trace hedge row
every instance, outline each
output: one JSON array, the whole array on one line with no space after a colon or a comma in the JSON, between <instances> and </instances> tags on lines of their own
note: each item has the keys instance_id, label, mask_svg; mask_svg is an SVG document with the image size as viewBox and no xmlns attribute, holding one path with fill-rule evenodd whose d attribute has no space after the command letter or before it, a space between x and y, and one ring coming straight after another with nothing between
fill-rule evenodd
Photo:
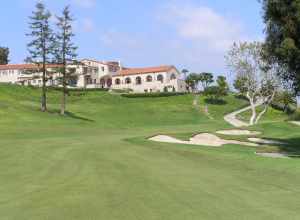
<instances>
[{"instance_id":1,"label":"hedge row","mask_svg":"<svg viewBox=\"0 0 300 220\"><path fill-rule=\"evenodd\" d=\"M159 93L136 93L128 94L124 94L120 95L123 97L130 98L156 98L163 97L178 96L186 94L187 93L171 92L161 92Z\"/></svg>"},{"instance_id":2,"label":"hedge row","mask_svg":"<svg viewBox=\"0 0 300 220\"><path fill-rule=\"evenodd\" d=\"M67 90L69 91L82 92L97 91L109 91L109 89L105 88L68 88ZM63 88L61 87L46 87L51 90L62 91Z\"/></svg>"}]
</instances>

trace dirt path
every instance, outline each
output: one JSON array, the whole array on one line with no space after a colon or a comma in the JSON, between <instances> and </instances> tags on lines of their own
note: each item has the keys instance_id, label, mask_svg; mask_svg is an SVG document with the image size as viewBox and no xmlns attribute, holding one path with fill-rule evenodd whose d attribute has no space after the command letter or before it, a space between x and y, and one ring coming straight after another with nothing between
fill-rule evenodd
<instances>
[{"instance_id":1,"label":"dirt path","mask_svg":"<svg viewBox=\"0 0 300 220\"><path fill-rule=\"evenodd\" d=\"M250 124L242 121L238 119L237 120L237 115L238 115L251 109L251 106L248 106L248 107L241 109L231 113L224 116L224 120L230 124L235 127L246 127L250 126ZM262 103L260 102L256 104L256 107L261 105Z\"/></svg>"}]
</instances>

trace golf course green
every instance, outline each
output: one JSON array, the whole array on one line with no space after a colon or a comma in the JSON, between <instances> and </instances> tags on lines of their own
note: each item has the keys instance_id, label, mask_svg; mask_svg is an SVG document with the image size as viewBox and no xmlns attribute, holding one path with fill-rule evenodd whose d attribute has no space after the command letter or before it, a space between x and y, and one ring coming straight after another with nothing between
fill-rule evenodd
<instances>
[{"instance_id":1,"label":"golf course green","mask_svg":"<svg viewBox=\"0 0 300 220\"><path fill-rule=\"evenodd\" d=\"M142 98L127 98L120 95L97 91L85 92L71 92L68 98L68 114L64 117L59 115L60 92L52 90L48 92L48 113L39 112L40 89L0 84L0 220L146 220L224 220L244 219L265 220L300 219L300 159L294 156L290 159L266 158L255 155L256 151L288 152L294 155L300 155L300 126L294 125L286 121L287 117L284 113L271 109L259 124L248 129L262 132L261 137L287 142L286 146L265 146L253 147L234 145L226 145L220 148L162 143L149 141L148 137L163 134L185 139L202 132L214 133L219 130L233 128L223 120L224 115L247 105L247 101L237 98L233 95L226 96L224 103L208 104L209 117L203 110L205 98L200 95L197 106L193 105L194 95L183 95L170 97ZM235 137L222 136L223 138L243 140L247 137Z\"/></svg>"}]
</instances>

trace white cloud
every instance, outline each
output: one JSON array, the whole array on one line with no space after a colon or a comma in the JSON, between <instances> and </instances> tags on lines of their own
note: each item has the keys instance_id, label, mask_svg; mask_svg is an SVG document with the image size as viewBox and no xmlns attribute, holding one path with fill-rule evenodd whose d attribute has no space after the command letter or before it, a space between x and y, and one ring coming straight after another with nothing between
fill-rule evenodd
<instances>
[{"instance_id":1,"label":"white cloud","mask_svg":"<svg viewBox=\"0 0 300 220\"><path fill-rule=\"evenodd\" d=\"M74 3L79 6L85 8L91 8L95 6L96 2L96 0L73 0Z\"/></svg>"},{"instance_id":2,"label":"white cloud","mask_svg":"<svg viewBox=\"0 0 300 220\"><path fill-rule=\"evenodd\" d=\"M201 44L208 46L212 49L219 51L227 50L230 45L235 41L246 40L246 38L241 24L218 13L212 9L204 6L184 5L185 6L173 4L166 7L164 11L164 15L161 15L162 20L172 26L176 29L178 35L183 38Z\"/></svg>"},{"instance_id":3,"label":"white cloud","mask_svg":"<svg viewBox=\"0 0 300 220\"><path fill-rule=\"evenodd\" d=\"M92 19L88 18L84 18L81 22L81 26L83 31L86 32L93 32L95 28L95 25Z\"/></svg>"}]
</instances>

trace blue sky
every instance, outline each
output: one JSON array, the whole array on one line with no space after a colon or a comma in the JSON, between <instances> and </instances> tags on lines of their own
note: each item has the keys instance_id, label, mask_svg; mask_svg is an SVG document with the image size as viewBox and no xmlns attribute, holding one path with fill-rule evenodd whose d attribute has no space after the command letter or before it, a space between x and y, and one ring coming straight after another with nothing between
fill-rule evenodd
<instances>
[{"instance_id":1,"label":"blue sky","mask_svg":"<svg viewBox=\"0 0 300 220\"><path fill-rule=\"evenodd\" d=\"M121 60L125 66L150 66L166 64L175 64L179 69L186 68L194 72L208 71L217 74L224 74L228 73L224 60L224 56L229 47L234 41L253 40L263 40L263 25L261 17L261 5L255 0L248 1L234 0L116 0L44 0L49 9L55 14L59 13L66 4L70 4L76 21L74 25L76 37L75 41L79 48L78 53L80 58L93 58L101 60ZM28 39L25 35L28 30L28 17L33 9L36 1L30 0L9 0L1 3L0 24L2 30L0 36L0 45L9 47L11 51L11 63L21 63L27 55L26 46Z\"/></svg>"}]
</instances>

